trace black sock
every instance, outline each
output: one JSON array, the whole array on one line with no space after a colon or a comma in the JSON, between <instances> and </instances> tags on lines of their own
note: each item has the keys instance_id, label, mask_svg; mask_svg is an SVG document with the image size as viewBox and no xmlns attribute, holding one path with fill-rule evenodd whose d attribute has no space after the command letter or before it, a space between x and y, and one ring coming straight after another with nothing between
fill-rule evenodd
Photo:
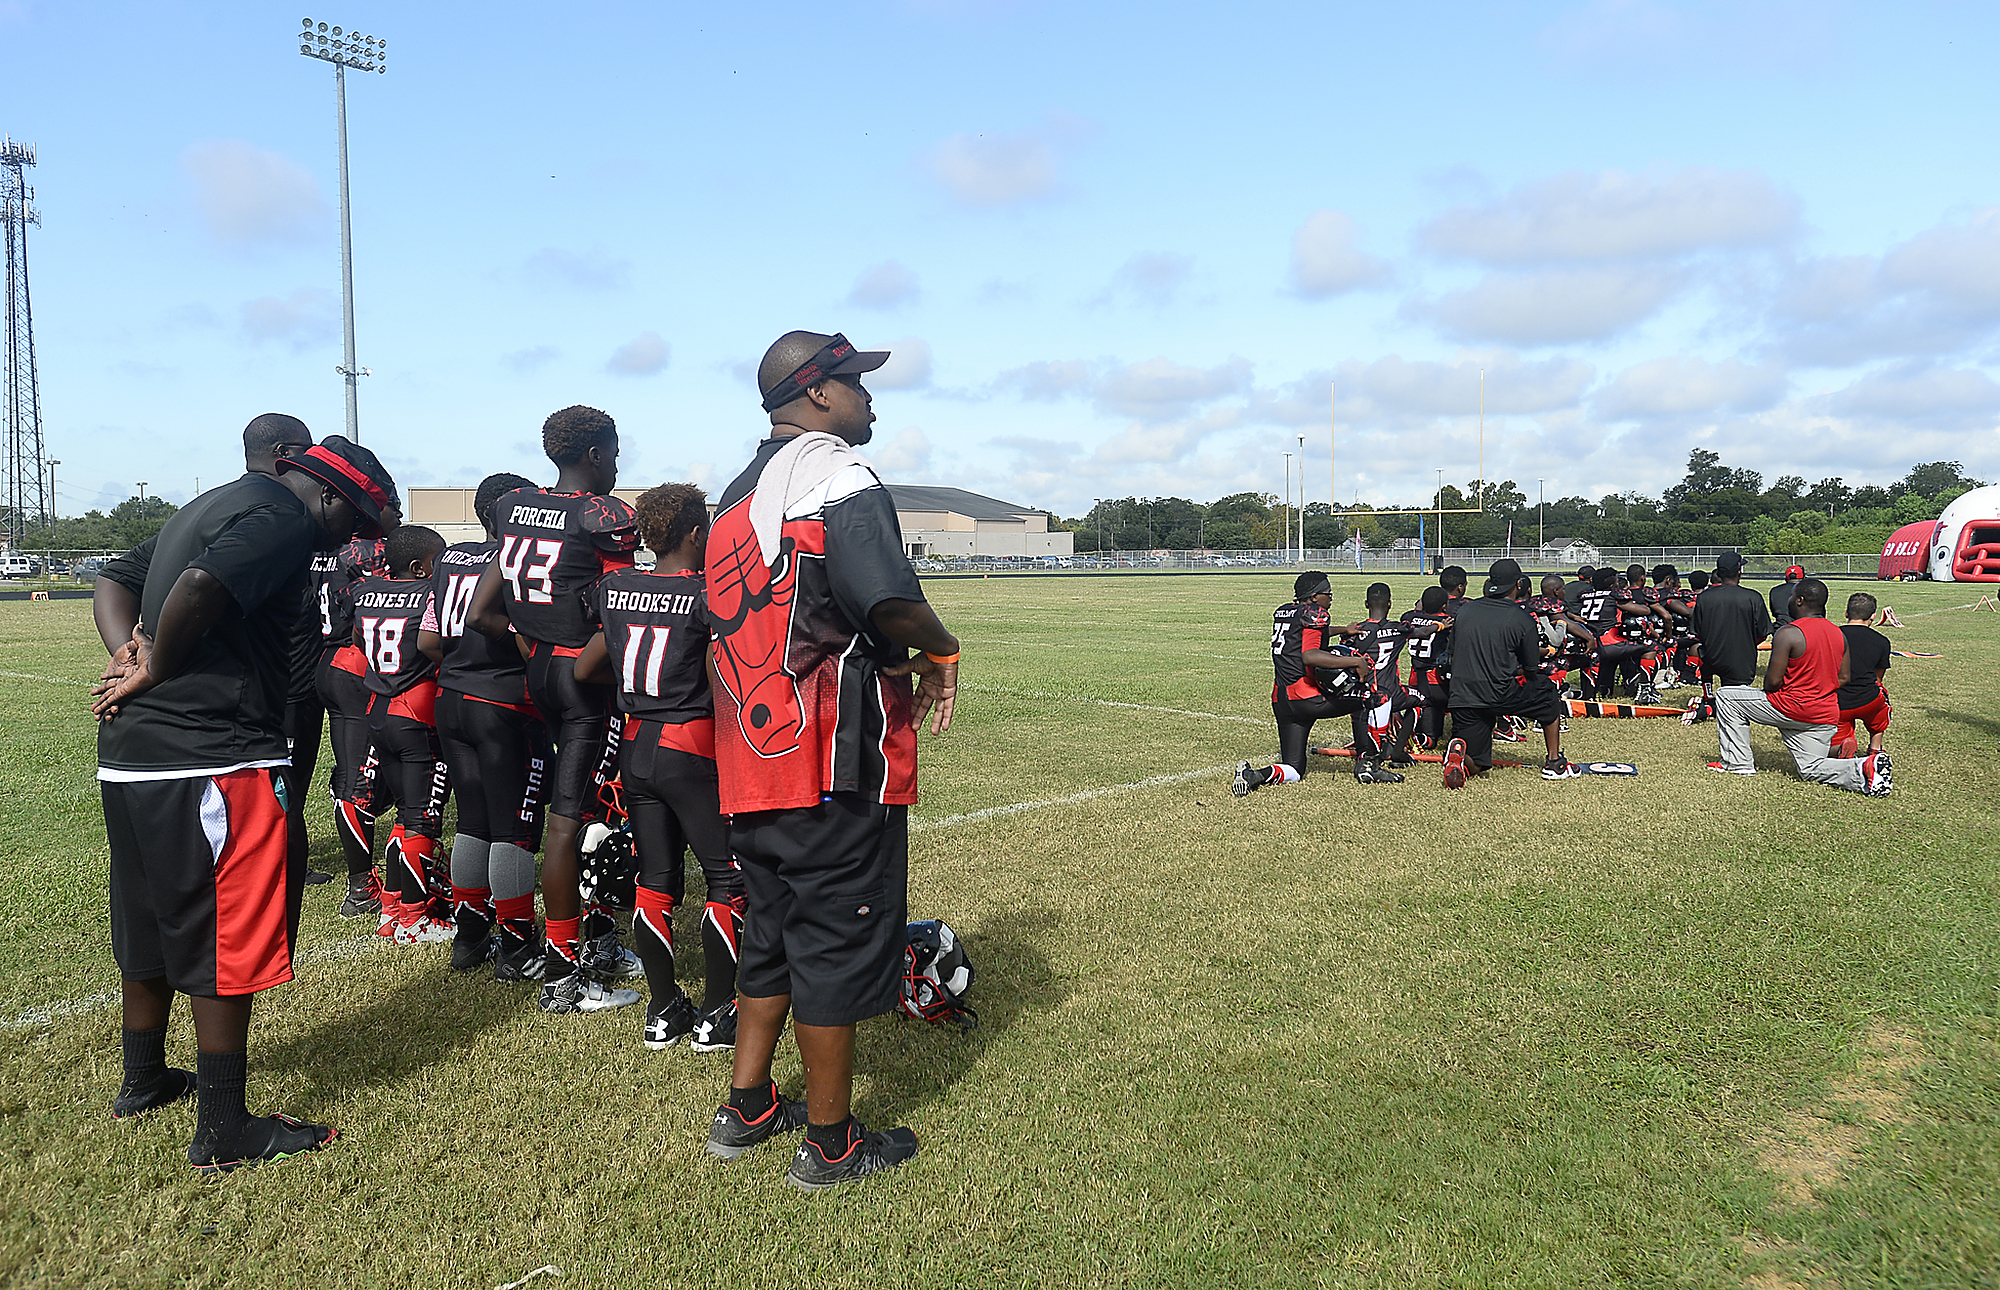
<instances>
[{"instance_id":1,"label":"black sock","mask_svg":"<svg viewBox=\"0 0 2000 1290\"><path fill-rule=\"evenodd\" d=\"M617 924L613 915L602 906L592 905L586 911L580 926L580 936L583 941L593 940L617 932Z\"/></svg>"},{"instance_id":2,"label":"black sock","mask_svg":"<svg viewBox=\"0 0 2000 1290\"><path fill-rule=\"evenodd\" d=\"M758 1120L770 1112L776 1101L776 1087L774 1081L752 1088L730 1088L729 1105L746 1121Z\"/></svg>"},{"instance_id":3,"label":"black sock","mask_svg":"<svg viewBox=\"0 0 2000 1290\"><path fill-rule=\"evenodd\" d=\"M706 977L702 1007L703 1012L712 1012L735 997L736 959L727 940L706 915L701 924Z\"/></svg>"},{"instance_id":4,"label":"black sock","mask_svg":"<svg viewBox=\"0 0 2000 1290\"><path fill-rule=\"evenodd\" d=\"M846 1155L851 1140L850 1129L853 1123L851 1115L836 1123L829 1125L808 1123L806 1137L830 1160Z\"/></svg>"},{"instance_id":5,"label":"black sock","mask_svg":"<svg viewBox=\"0 0 2000 1290\"><path fill-rule=\"evenodd\" d=\"M167 1027L163 1025L155 1029L143 1030L122 1030L123 1072L121 1094L145 1091L155 1087L165 1073L165 1041Z\"/></svg>"},{"instance_id":6,"label":"black sock","mask_svg":"<svg viewBox=\"0 0 2000 1290\"><path fill-rule=\"evenodd\" d=\"M239 1052L227 1054L197 1053L197 1123L195 1136L197 1141L227 1141L242 1132L250 1118L245 1099L247 1072L247 1053Z\"/></svg>"}]
</instances>

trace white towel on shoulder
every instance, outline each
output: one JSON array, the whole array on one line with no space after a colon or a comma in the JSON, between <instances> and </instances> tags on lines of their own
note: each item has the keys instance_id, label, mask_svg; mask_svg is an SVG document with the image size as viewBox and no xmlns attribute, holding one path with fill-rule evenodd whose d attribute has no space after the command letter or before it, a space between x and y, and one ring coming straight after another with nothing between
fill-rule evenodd
<instances>
[{"instance_id":1,"label":"white towel on shoulder","mask_svg":"<svg viewBox=\"0 0 2000 1290\"><path fill-rule=\"evenodd\" d=\"M827 432L802 432L772 456L760 474L752 495L749 517L764 562L768 567L777 560L784 517L793 504L841 470L857 464L874 476L873 466L844 440Z\"/></svg>"}]
</instances>

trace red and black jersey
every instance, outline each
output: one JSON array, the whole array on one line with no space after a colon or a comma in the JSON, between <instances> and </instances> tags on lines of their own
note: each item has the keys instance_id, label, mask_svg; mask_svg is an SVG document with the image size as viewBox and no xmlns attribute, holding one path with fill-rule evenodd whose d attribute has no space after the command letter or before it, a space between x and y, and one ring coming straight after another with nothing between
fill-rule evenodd
<instances>
[{"instance_id":1,"label":"red and black jersey","mask_svg":"<svg viewBox=\"0 0 2000 1290\"><path fill-rule=\"evenodd\" d=\"M525 663L511 638L500 642L466 626L467 614L478 580L499 549L499 543L492 540L452 545L438 556L430 588L430 603L420 626L443 637L446 652L437 677L441 688L503 705L525 708L528 704Z\"/></svg>"},{"instance_id":2,"label":"red and black jersey","mask_svg":"<svg viewBox=\"0 0 2000 1290\"><path fill-rule=\"evenodd\" d=\"M1595 635L1601 636L1616 626L1618 618L1615 606L1620 593L1614 588L1600 590L1593 587L1580 592L1575 612L1578 619Z\"/></svg>"},{"instance_id":3,"label":"red and black jersey","mask_svg":"<svg viewBox=\"0 0 2000 1290\"><path fill-rule=\"evenodd\" d=\"M1419 638L1412 636L1407 645L1411 667L1411 680L1428 679L1424 674L1449 667L1451 615L1443 609L1434 612L1416 608L1401 615L1401 622L1410 626L1432 625L1439 629L1430 636Z\"/></svg>"},{"instance_id":4,"label":"red and black jersey","mask_svg":"<svg viewBox=\"0 0 2000 1290\"><path fill-rule=\"evenodd\" d=\"M1553 619L1562 619L1566 611L1563 596L1536 596L1526 602L1529 612L1538 618Z\"/></svg>"},{"instance_id":5,"label":"red and black jersey","mask_svg":"<svg viewBox=\"0 0 2000 1290\"><path fill-rule=\"evenodd\" d=\"M516 630L531 640L576 649L587 643L596 630L590 616L590 600L597 581L608 571L630 567L638 542L635 516L630 506L613 496L587 493L559 493L531 487L510 492L496 501L493 512L499 534L499 559L507 611Z\"/></svg>"},{"instance_id":6,"label":"red and black jersey","mask_svg":"<svg viewBox=\"0 0 2000 1290\"><path fill-rule=\"evenodd\" d=\"M1305 663L1303 656L1309 650L1330 650L1331 627L1327 610L1309 601L1293 601L1278 606L1274 612L1271 642L1274 671L1273 702L1288 699L1311 699L1322 694L1320 679L1315 669Z\"/></svg>"},{"instance_id":7,"label":"red and black jersey","mask_svg":"<svg viewBox=\"0 0 2000 1290\"><path fill-rule=\"evenodd\" d=\"M352 595L355 630L359 634L366 667L365 685L372 693L395 696L435 680L436 665L417 648L417 638L432 589L429 580L395 580L371 575L355 586Z\"/></svg>"},{"instance_id":8,"label":"red and black jersey","mask_svg":"<svg viewBox=\"0 0 2000 1290\"><path fill-rule=\"evenodd\" d=\"M335 648L351 643L354 625L351 598L354 585L365 577L384 575L387 571L385 539L355 539L336 552L316 554L311 565L311 594L317 610L323 647Z\"/></svg>"},{"instance_id":9,"label":"red and black jersey","mask_svg":"<svg viewBox=\"0 0 2000 1290\"><path fill-rule=\"evenodd\" d=\"M722 811L736 813L817 806L827 792L859 793L888 806L917 801L914 705L910 678L883 676L883 668L908 658L906 651L873 633L872 610L887 599L923 600L922 588L905 552L893 500L872 468L857 457L799 496L785 499L775 549L768 561L749 517L766 466L791 441L774 437L761 443L752 462L721 495L706 549L706 601L722 688L715 692L715 746Z\"/></svg>"},{"instance_id":10,"label":"red and black jersey","mask_svg":"<svg viewBox=\"0 0 2000 1290\"><path fill-rule=\"evenodd\" d=\"M1658 593L1650 587L1641 586L1622 590L1617 594L1616 603L1619 608L1619 635L1629 642L1641 642L1651 639L1656 633L1659 621L1650 611L1659 598Z\"/></svg>"},{"instance_id":11,"label":"red and black jersey","mask_svg":"<svg viewBox=\"0 0 2000 1290\"><path fill-rule=\"evenodd\" d=\"M706 663L710 637L703 572L695 570L666 574L629 569L606 574L597 587L594 608L601 624L611 664L619 679L618 709L631 718L676 725L713 718L714 708Z\"/></svg>"}]
</instances>

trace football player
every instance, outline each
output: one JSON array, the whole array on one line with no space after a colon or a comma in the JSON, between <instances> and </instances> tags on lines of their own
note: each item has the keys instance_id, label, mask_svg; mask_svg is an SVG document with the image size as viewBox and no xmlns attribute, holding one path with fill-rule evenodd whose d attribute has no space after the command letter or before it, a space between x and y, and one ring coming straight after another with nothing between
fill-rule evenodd
<instances>
[{"instance_id":1,"label":"football player","mask_svg":"<svg viewBox=\"0 0 2000 1290\"><path fill-rule=\"evenodd\" d=\"M1428 625L1435 630L1420 637L1413 634L1408 644L1410 664L1409 688L1419 696L1422 703L1415 716L1415 740L1420 747L1430 749L1441 745L1448 708L1447 676L1449 664L1451 615L1445 608L1448 593L1441 585L1424 589L1419 607L1402 614L1402 621L1413 626Z\"/></svg>"},{"instance_id":2,"label":"football player","mask_svg":"<svg viewBox=\"0 0 2000 1290\"><path fill-rule=\"evenodd\" d=\"M1406 643L1434 636L1439 629L1435 623L1390 618L1392 593L1388 583L1379 582L1369 585L1365 598L1366 620L1338 629L1350 648L1370 660L1368 709L1356 728L1354 775L1359 783L1401 783L1405 778L1384 764L1410 765L1408 746L1412 723L1406 714L1424 704L1423 696L1402 687L1396 663Z\"/></svg>"},{"instance_id":3,"label":"football player","mask_svg":"<svg viewBox=\"0 0 2000 1290\"><path fill-rule=\"evenodd\" d=\"M726 822L721 812L714 749L714 706L707 669L710 642L703 569L709 524L705 495L691 483L654 487L639 498L635 507L640 535L657 560L653 571L619 570L605 575L596 588L594 609L603 628L585 647L575 670L584 681L615 684L623 721L619 773L639 860L633 933L651 990L644 1023L645 1047L662 1050L688 1034L691 1049L702 1052L734 1048L736 1028L736 970L745 899L742 873L731 857ZM691 848L702 868L707 891L701 924L705 971L703 1004L698 1012L677 983L672 919L684 889L684 853Z\"/></svg>"},{"instance_id":4,"label":"football player","mask_svg":"<svg viewBox=\"0 0 2000 1290\"><path fill-rule=\"evenodd\" d=\"M361 579L386 573L386 537L357 538L332 554L314 556L309 593L319 609L323 648L316 668L316 689L328 716L329 741L333 758L330 787L347 871L347 891L338 912L343 917L378 917L392 898L386 897L374 866L375 818L389 804L385 786L375 773L378 760L369 723L370 694L365 683L367 664L354 639L352 589ZM394 496L383 509L383 532L393 532L401 517Z\"/></svg>"},{"instance_id":5,"label":"football player","mask_svg":"<svg viewBox=\"0 0 2000 1290\"><path fill-rule=\"evenodd\" d=\"M1331 582L1323 571L1309 571L1297 576L1294 599L1274 610L1271 645L1275 678L1271 700L1280 740L1280 758L1268 768L1253 768L1248 760L1240 762L1231 789L1239 798L1270 783L1293 784L1302 779L1308 757L1310 732L1315 721L1341 715L1353 716L1357 753L1368 746L1364 712L1370 707L1365 678L1372 664L1361 655L1328 650L1333 632L1328 613L1331 600Z\"/></svg>"}]
</instances>

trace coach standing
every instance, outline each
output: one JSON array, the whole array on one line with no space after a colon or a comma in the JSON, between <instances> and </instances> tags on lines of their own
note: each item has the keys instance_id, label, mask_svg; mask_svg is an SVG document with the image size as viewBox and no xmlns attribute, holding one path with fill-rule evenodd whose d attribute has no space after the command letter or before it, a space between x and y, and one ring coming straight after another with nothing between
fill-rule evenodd
<instances>
[{"instance_id":1,"label":"coach standing","mask_svg":"<svg viewBox=\"0 0 2000 1290\"><path fill-rule=\"evenodd\" d=\"M1522 575L1519 565L1512 558L1493 562L1481 598L1463 597L1453 612L1453 669L1449 696L1453 738L1447 748L1444 766L1444 787L1461 788L1469 774L1491 770L1494 725L1504 716L1520 716L1541 725L1547 754L1542 771L1543 779L1569 779L1581 773L1560 751L1561 720L1566 710L1557 687L1541 670L1541 635L1534 618L1513 598Z\"/></svg>"},{"instance_id":2,"label":"coach standing","mask_svg":"<svg viewBox=\"0 0 2000 1290\"><path fill-rule=\"evenodd\" d=\"M1751 687L1757 674L1759 645L1772 633L1772 620L1762 596L1740 585L1744 564L1740 553L1726 550L1717 557L1712 583L1696 598L1691 626L1700 642L1701 676L1705 691L1711 694L1723 687Z\"/></svg>"},{"instance_id":3,"label":"coach standing","mask_svg":"<svg viewBox=\"0 0 2000 1290\"><path fill-rule=\"evenodd\" d=\"M892 500L871 466L852 449L871 438L872 400L858 378L886 362L887 352L858 352L843 336L794 331L775 341L760 364L757 381L773 428L748 467L721 495L706 552L706 596L715 639L716 752L721 810L731 818L730 843L743 871L747 904L739 970L739 1024L730 1097L713 1118L708 1150L729 1159L779 1132L807 1128L788 1171L792 1183L818 1191L903 1163L919 1149L912 1130L868 1131L850 1115L855 1023L897 1008L906 941L907 807L916 801L916 726L934 709L933 734L949 728L960 644L931 611L907 557ZM805 1105L778 1098L769 1069L788 1011L807 1076Z\"/></svg>"},{"instance_id":4,"label":"coach standing","mask_svg":"<svg viewBox=\"0 0 2000 1290\"><path fill-rule=\"evenodd\" d=\"M110 855L110 916L114 954L123 978L123 1079L113 1116L137 1114L197 1093L197 1117L188 1160L198 1168L219 1171L317 1149L333 1139L334 1130L280 1116L251 1117L245 1102L247 1036L254 994L288 980L304 866L287 857L285 706L292 648L311 554L379 530L381 507L394 489L371 455L338 436L276 464L277 478L253 472L198 497L171 517L157 538L128 637L134 648L116 657L97 693L99 771ZM165 1035L174 992L189 994L198 1047L196 1073L165 1066Z\"/></svg>"}]
</instances>

